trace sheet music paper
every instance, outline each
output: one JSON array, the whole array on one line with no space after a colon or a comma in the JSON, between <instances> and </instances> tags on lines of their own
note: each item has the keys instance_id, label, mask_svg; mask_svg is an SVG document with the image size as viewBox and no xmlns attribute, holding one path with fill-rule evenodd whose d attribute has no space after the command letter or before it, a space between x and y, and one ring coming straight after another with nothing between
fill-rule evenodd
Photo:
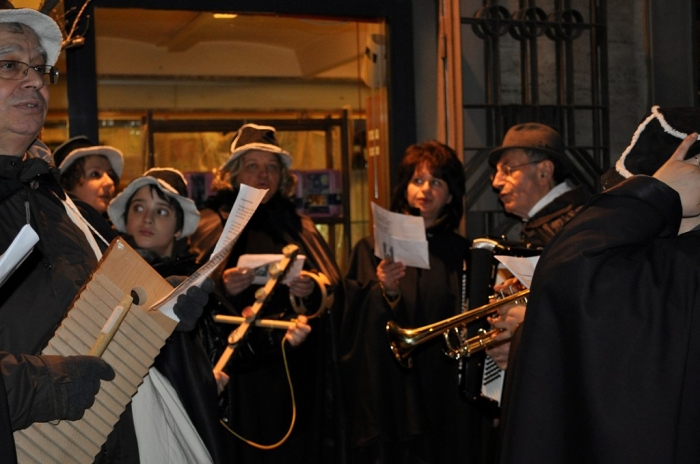
<instances>
[{"instance_id":1,"label":"sheet music paper","mask_svg":"<svg viewBox=\"0 0 700 464\"><path fill-rule=\"evenodd\" d=\"M540 256L522 257L516 257L504 255L495 255L496 259L504 265L526 288L530 288L535 269Z\"/></svg>"},{"instance_id":2,"label":"sheet music paper","mask_svg":"<svg viewBox=\"0 0 700 464\"><path fill-rule=\"evenodd\" d=\"M237 267L242 268L248 268L252 269L255 275L253 284L264 285L270 277L269 269L271 264L281 261L285 256L282 254L245 254L240 256L237 263ZM295 278L300 276L305 260L305 255L297 255L294 262L284 277L281 283L286 284L290 282Z\"/></svg>"},{"instance_id":3,"label":"sheet music paper","mask_svg":"<svg viewBox=\"0 0 700 464\"><path fill-rule=\"evenodd\" d=\"M526 288L530 288L532 280L539 256L523 257L516 257L504 255L495 255L496 259L504 265ZM488 354L485 359L482 387L482 394L500 403L502 392L504 377L504 373Z\"/></svg>"},{"instance_id":4,"label":"sheet music paper","mask_svg":"<svg viewBox=\"0 0 700 464\"><path fill-rule=\"evenodd\" d=\"M39 237L29 224L25 224L15 238L6 251L0 257L0 286L3 285L16 268L18 268L30 254L35 244L39 241Z\"/></svg>"},{"instance_id":5,"label":"sheet music paper","mask_svg":"<svg viewBox=\"0 0 700 464\"><path fill-rule=\"evenodd\" d=\"M254 188L241 183L240 190L226 222L222 233L209 260L177 287L168 295L153 305L152 310L159 310L172 319L179 321L173 310L175 304L179 295L186 293L191 286L200 286L227 257L240 234L254 213L268 190Z\"/></svg>"},{"instance_id":6,"label":"sheet music paper","mask_svg":"<svg viewBox=\"0 0 700 464\"><path fill-rule=\"evenodd\" d=\"M391 212L372 202L371 205L373 217L375 246L374 255L382 259L388 256L393 257L395 261L401 262L407 266L429 269L428 246L425 233L425 226L423 218L419 216L413 216Z\"/></svg>"},{"instance_id":7,"label":"sheet music paper","mask_svg":"<svg viewBox=\"0 0 700 464\"><path fill-rule=\"evenodd\" d=\"M488 354L485 358L482 385L482 393L483 395L496 401L500 404L502 393L504 377L504 371L500 369L496 363Z\"/></svg>"}]
</instances>

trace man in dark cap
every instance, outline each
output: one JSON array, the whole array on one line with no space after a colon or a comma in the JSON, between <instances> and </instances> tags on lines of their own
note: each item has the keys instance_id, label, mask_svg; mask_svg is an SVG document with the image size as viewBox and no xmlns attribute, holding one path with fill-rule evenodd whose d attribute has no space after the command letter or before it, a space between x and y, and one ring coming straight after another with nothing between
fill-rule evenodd
<instances>
[{"instance_id":1,"label":"man in dark cap","mask_svg":"<svg viewBox=\"0 0 700 464\"><path fill-rule=\"evenodd\" d=\"M572 169L572 164L565 152L564 144L559 134L550 127L539 123L530 122L512 126L506 134L501 145L490 152L488 156L488 163L496 169L492 177L492 185L497 191L506 212L518 216L523 219L522 238L530 247L544 247L558 230L575 215L579 207L588 199L589 194L583 186L575 187L566 179Z\"/></svg>"},{"instance_id":2,"label":"man in dark cap","mask_svg":"<svg viewBox=\"0 0 700 464\"><path fill-rule=\"evenodd\" d=\"M504 430L502 463L537 463L591 462L600 463L681 463L700 462L700 370L700 316L700 289L700 172L698 150L699 108L654 108L635 133L631 143L608 178L617 177L618 183L595 197L553 239L542 254L533 279L528 315L523 324L521 343L509 371L513 384Z\"/></svg>"},{"instance_id":3,"label":"man in dark cap","mask_svg":"<svg viewBox=\"0 0 700 464\"><path fill-rule=\"evenodd\" d=\"M488 154L488 163L496 169L492 176L492 185L497 191L506 212L522 218L521 239L527 248L543 248L565 224L571 220L591 196L585 186L575 186L567 179L572 169L572 164L565 152L564 142L558 132L546 125L534 122L513 125L507 132L501 145ZM513 333L513 346L517 345L519 336L515 330L524 318L525 308L523 304L506 305L499 309L501 317L493 322L495 327L503 331L495 337L500 342L486 351L502 370L507 367L511 344L507 341ZM497 291L523 289L511 279L493 288Z\"/></svg>"}]
</instances>

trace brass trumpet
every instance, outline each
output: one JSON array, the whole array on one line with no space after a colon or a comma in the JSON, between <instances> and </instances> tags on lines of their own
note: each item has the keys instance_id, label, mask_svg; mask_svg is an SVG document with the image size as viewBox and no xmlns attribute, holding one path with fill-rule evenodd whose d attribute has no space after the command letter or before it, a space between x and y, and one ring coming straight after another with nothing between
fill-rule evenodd
<instances>
[{"instance_id":1,"label":"brass trumpet","mask_svg":"<svg viewBox=\"0 0 700 464\"><path fill-rule=\"evenodd\" d=\"M415 329L406 329L399 327L393 320L387 323L386 328L391 350L400 364L409 369L412 365L411 355L414 349L438 336L443 335L447 341L449 331L492 314L498 307L524 299L529 295L530 290L526 289L508 296L500 300L476 308L440 321ZM457 349L450 347L446 354L457 359L462 356L478 351L478 345L485 347L486 334L494 334L489 331L471 338L462 346ZM466 348L471 342L472 348Z\"/></svg>"}]
</instances>

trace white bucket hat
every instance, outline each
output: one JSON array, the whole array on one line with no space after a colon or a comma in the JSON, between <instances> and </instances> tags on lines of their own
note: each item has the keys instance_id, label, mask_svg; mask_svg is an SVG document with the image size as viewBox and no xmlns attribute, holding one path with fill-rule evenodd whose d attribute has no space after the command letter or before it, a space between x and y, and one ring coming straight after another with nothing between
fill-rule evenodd
<instances>
[{"instance_id":1,"label":"white bucket hat","mask_svg":"<svg viewBox=\"0 0 700 464\"><path fill-rule=\"evenodd\" d=\"M187 237L195 232L199 224L200 214L194 201L188 197L187 182L184 176L179 170L171 168L154 168L145 172L143 176L135 179L119 194L110 202L108 209L108 215L117 230L122 233L126 233L125 214L128 201L138 189L146 185L154 185L167 196L175 199L183 210L183 220L182 237Z\"/></svg>"},{"instance_id":2,"label":"white bucket hat","mask_svg":"<svg viewBox=\"0 0 700 464\"><path fill-rule=\"evenodd\" d=\"M124 158L123 153L117 148L110 146L104 146L94 145L86 136L78 136L70 139L62 144L54 150L53 155L54 162L62 174L77 160L83 157L93 155L101 155L106 157L118 178L121 178L123 172Z\"/></svg>"},{"instance_id":3,"label":"white bucket hat","mask_svg":"<svg viewBox=\"0 0 700 464\"><path fill-rule=\"evenodd\" d=\"M51 66L55 65L60 53L63 36L57 24L51 17L36 10L27 8L13 8L11 9L0 9L0 23L18 23L23 24L29 27L37 34L41 45L46 52L47 57L46 64Z\"/></svg>"}]
</instances>

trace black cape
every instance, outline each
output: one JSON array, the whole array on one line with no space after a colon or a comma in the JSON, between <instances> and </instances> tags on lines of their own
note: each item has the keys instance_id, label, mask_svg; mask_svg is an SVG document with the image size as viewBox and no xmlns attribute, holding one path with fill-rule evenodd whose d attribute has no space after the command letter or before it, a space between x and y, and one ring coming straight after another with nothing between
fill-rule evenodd
<instances>
[{"instance_id":1,"label":"black cape","mask_svg":"<svg viewBox=\"0 0 700 464\"><path fill-rule=\"evenodd\" d=\"M429 248L430 270L407 267L405 277L400 280L401 299L395 309L391 310L384 298L376 276L376 270L379 260L373 253L374 243L371 237L364 238L354 247L346 277L346 302L341 334L341 370L348 416L351 462L359 463L370 462L394 463L417 462L465 462L475 434L468 433L481 427L476 414L470 414L469 406L459 395L457 362L443 355L444 343L441 335L413 352L413 368L402 368L391 352L385 328L391 318L402 328L416 328L459 314L466 285L464 266L468 259L469 242L451 231L438 228L427 230Z\"/></svg>"},{"instance_id":2,"label":"black cape","mask_svg":"<svg viewBox=\"0 0 700 464\"><path fill-rule=\"evenodd\" d=\"M700 319L695 313L700 307L700 234L696 231L677 236L681 212L678 195L665 185L647 176L636 176L594 198L549 244L537 265L521 341L511 373L513 384L507 416L501 462L538 463L594 462L599 463L677 463L700 462L700 369Z\"/></svg>"},{"instance_id":3,"label":"black cape","mask_svg":"<svg viewBox=\"0 0 700 464\"><path fill-rule=\"evenodd\" d=\"M295 426L288 440L281 447L271 450L259 450L232 436L227 440L238 463L283 462L292 463L341 462L343 453L343 428L336 354L336 313L332 310L310 321L312 331L300 347L286 349L297 409ZM226 370L230 376L230 382L223 394L222 413L233 430L256 443L267 445L275 443L285 435L292 419L292 406L280 345L284 330L253 328L248 335L246 346L240 346ZM330 250L310 219L297 213L292 202L277 194L266 203L260 205L239 237L230 255L226 268L234 267L242 254L281 253L283 246L295 243L306 257L304 269L321 271L328 277L335 292L335 302L342 301L341 278ZM238 192L222 191L207 201L203 210L198 231L192 237L193 248L203 260L210 254ZM263 310L263 318L292 318L296 315L291 308L288 287L279 284ZM255 292L259 286L253 285L237 296L225 298L213 311L225 314L237 314L255 301ZM218 324L218 329L205 331L212 360L216 361L225 347L228 334L236 327ZM235 356L246 349L247 356Z\"/></svg>"},{"instance_id":4,"label":"black cape","mask_svg":"<svg viewBox=\"0 0 700 464\"><path fill-rule=\"evenodd\" d=\"M228 462L222 439L224 429L219 423L218 398L215 379L212 372L213 366L208 357L200 336L200 332L196 330L185 332L176 330L168 338L155 360L154 365L168 380L177 393L179 398L189 417L210 454L215 464ZM190 276L199 268L194 255L189 253L187 239L177 240L174 245L172 257L163 259L156 255L137 248L131 237L126 238L142 256L162 277L181 276Z\"/></svg>"}]
</instances>

